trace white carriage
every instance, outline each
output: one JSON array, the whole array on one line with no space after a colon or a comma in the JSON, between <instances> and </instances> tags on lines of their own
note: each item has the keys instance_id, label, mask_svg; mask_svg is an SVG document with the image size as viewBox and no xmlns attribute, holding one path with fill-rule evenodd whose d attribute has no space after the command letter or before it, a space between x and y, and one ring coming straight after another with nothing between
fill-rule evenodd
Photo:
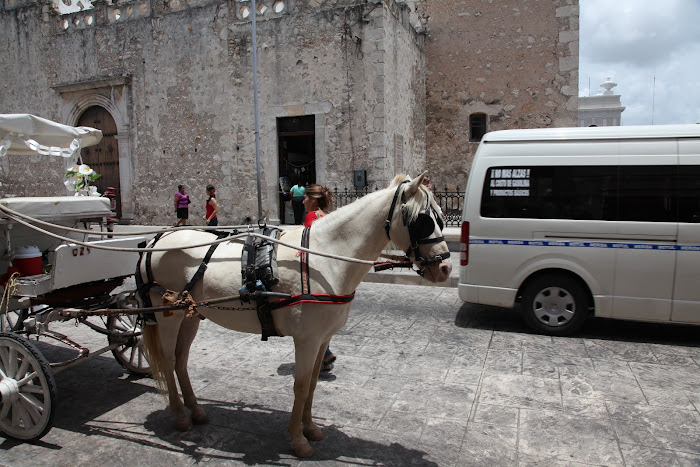
<instances>
[{"instance_id":1,"label":"white carriage","mask_svg":"<svg viewBox=\"0 0 700 467\"><path fill-rule=\"evenodd\" d=\"M0 432L23 441L41 438L51 427L56 404L56 387L53 375L78 363L111 351L119 362L129 371L138 374L150 374L150 368L143 351L136 314L111 314L102 316L97 320L77 319L82 323L107 336L108 346L93 352L73 341L67 336L51 330L49 323L74 319L62 313L65 308L95 309L136 308L132 292L113 293L128 277L134 274L138 258L138 252L111 251L97 247L102 246L134 249L146 238L137 236L110 238L112 207L109 198L97 196L59 196L55 197L9 197L0 199L0 274L2 278L0 312ZM95 129L69 127L32 116L23 115L0 115L0 154L41 154L73 157L81 147L98 143L102 133ZM67 361L49 364L30 339L51 338L77 350L77 357Z\"/></svg>"}]
</instances>

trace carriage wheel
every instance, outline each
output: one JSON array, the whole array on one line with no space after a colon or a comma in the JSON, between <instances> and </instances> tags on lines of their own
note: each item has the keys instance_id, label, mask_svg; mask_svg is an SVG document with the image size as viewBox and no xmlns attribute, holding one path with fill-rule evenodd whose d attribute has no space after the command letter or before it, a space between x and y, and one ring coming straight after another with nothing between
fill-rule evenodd
<instances>
[{"instance_id":1,"label":"carriage wheel","mask_svg":"<svg viewBox=\"0 0 700 467\"><path fill-rule=\"evenodd\" d=\"M127 342L111 351L116 359L127 371L137 375L148 375L151 373L150 364L146 357L146 351L141 334L141 327L137 320L137 315L122 315L109 317L107 323L108 330L120 334L119 342ZM108 342L112 343L117 340L114 338L110 337Z\"/></svg>"},{"instance_id":2,"label":"carriage wheel","mask_svg":"<svg viewBox=\"0 0 700 467\"><path fill-rule=\"evenodd\" d=\"M41 438L51 429L56 405L56 384L48 362L30 341L16 334L1 332L0 337L0 430L10 437L22 440L35 440Z\"/></svg>"},{"instance_id":3,"label":"carriage wheel","mask_svg":"<svg viewBox=\"0 0 700 467\"><path fill-rule=\"evenodd\" d=\"M23 329L23 324L24 320L28 317L28 308L23 308L15 310L0 313L0 331L5 332L17 332Z\"/></svg>"}]
</instances>

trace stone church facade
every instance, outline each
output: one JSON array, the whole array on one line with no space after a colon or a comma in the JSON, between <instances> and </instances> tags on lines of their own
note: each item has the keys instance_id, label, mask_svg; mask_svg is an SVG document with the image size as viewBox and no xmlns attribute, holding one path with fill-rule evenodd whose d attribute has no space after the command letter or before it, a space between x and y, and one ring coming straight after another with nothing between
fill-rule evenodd
<instances>
[{"instance_id":1,"label":"stone church facade","mask_svg":"<svg viewBox=\"0 0 700 467\"><path fill-rule=\"evenodd\" d=\"M415 4L426 30L426 162L437 188L464 189L471 163L483 133L503 129L577 126L579 49L579 0L473 0L463 1L441 0L425 0Z\"/></svg>"},{"instance_id":2,"label":"stone church facade","mask_svg":"<svg viewBox=\"0 0 700 467\"><path fill-rule=\"evenodd\" d=\"M4 0L0 22L0 63L5 64L0 89L0 113L30 113L67 124L99 127L106 136L98 147L83 149L83 158L104 176L99 182L117 188L119 216L126 222L161 224L174 221L173 196L179 183L193 196L192 223L204 213L205 185L215 184L223 222L234 225L258 217L256 146L260 159L262 213L272 223L288 220L279 183L301 181L343 188L365 180L370 189L386 186L396 173L417 174L427 167L435 179L464 185L475 142L469 142L470 115L480 115L486 131L517 126L576 126L576 105L568 109L576 94L578 51L578 0L526 1L471 0L467 2L424 0L414 2L339 0L257 0L257 33L258 141L256 145L251 8L250 0L80 0ZM1 161L2 195L45 196L63 194L63 173L73 162L37 156L23 159L8 157Z\"/></svg>"}]
</instances>

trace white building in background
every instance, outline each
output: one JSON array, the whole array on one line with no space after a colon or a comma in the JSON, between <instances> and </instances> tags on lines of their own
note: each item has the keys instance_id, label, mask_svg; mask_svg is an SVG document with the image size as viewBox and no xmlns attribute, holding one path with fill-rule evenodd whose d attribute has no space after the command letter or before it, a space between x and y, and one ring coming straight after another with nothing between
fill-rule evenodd
<instances>
[{"instance_id":1,"label":"white building in background","mask_svg":"<svg viewBox=\"0 0 700 467\"><path fill-rule=\"evenodd\" d=\"M600 126L621 126L621 114L626 108L621 106L620 95L613 93L612 88L618 85L609 78L607 80L601 84L601 88L598 94L594 96L584 97L579 97L578 112L579 127Z\"/></svg>"}]
</instances>

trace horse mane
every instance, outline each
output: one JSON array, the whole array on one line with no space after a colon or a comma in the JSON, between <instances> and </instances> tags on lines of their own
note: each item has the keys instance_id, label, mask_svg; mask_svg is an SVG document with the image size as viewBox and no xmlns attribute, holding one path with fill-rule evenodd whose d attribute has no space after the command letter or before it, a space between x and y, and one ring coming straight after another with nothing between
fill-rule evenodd
<instances>
[{"instance_id":1,"label":"horse mane","mask_svg":"<svg viewBox=\"0 0 700 467\"><path fill-rule=\"evenodd\" d=\"M420 212L425 209L427 203L427 199L430 199L430 202L434 209L436 205L434 198L430 197L428 188L421 184L418 193L409 200L403 205L403 211L406 223L409 224L416 220L417 217ZM403 181L407 180L411 181L411 177L405 174L400 174L395 176L390 185L390 187L395 187ZM403 196L403 191L406 187L404 184L401 188L401 192L400 197Z\"/></svg>"}]
</instances>

